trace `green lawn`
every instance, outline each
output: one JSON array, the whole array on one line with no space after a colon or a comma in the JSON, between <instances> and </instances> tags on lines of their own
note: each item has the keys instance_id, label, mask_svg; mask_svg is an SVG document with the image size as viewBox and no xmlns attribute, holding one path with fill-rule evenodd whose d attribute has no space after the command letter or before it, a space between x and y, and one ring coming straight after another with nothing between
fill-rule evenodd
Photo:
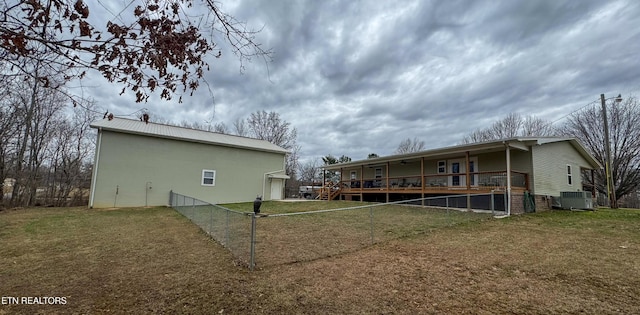
<instances>
[{"instance_id":1,"label":"green lawn","mask_svg":"<svg viewBox=\"0 0 640 315\"><path fill-rule=\"evenodd\" d=\"M510 314L515 313L546 314L553 313L632 314L640 312L640 210L601 210L593 212L556 211L501 219L478 220L435 228L426 233L409 233L404 237L325 258L285 264L272 264L251 272L239 265L231 254L175 210L164 208L101 210L89 210L81 208L39 208L0 211L0 297L65 297L65 305L0 305L0 314L103 313L187 313L191 314L302 313L315 314L338 313L387 313L391 314L440 313ZM338 203L310 202L293 206L266 202L262 211L269 213L271 206L291 212L302 206L308 209L323 209ZM280 231L275 230L265 237L276 237Z\"/></svg>"}]
</instances>

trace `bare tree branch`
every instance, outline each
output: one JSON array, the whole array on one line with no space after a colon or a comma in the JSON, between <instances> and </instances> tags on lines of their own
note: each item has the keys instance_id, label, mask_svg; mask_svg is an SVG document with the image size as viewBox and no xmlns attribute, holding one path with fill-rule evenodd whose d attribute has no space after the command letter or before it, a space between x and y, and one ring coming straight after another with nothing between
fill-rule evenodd
<instances>
[{"instance_id":1,"label":"bare tree branch","mask_svg":"<svg viewBox=\"0 0 640 315\"><path fill-rule=\"evenodd\" d=\"M135 0L122 11L128 14L119 14L101 25L94 25L89 18L90 13L98 10L79 0L8 0L0 5L0 60L9 65L10 74L32 76L47 88L52 84L45 76L37 75L23 67L25 59L36 61L50 73L61 73L63 80L57 83L63 85L73 80L85 78L88 70L96 71L109 81L123 86L121 94L129 90L135 94L137 103L145 101L158 89L161 98L169 100L175 95L180 95L180 102L183 93L193 93L204 79L204 72L209 70L209 57L221 57L222 51L214 40L214 34L222 34L242 64L253 57L270 58L271 51L263 49L254 37L259 32L247 29L246 24L221 11L218 3L211 0ZM195 3L204 6L206 27L192 22Z\"/></svg>"}]
</instances>

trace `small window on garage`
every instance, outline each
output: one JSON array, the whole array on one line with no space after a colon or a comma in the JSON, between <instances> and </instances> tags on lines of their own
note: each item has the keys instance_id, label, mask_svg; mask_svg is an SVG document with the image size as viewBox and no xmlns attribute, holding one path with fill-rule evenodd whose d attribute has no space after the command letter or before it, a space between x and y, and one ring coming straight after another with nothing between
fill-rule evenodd
<instances>
[{"instance_id":1,"label":"small window on garage","mask_svg":"<svg viewBox=\"0 0 640 315\"><path fill-rule=\"evenodd\" d=\"M571 165L567 165L567 181L568 185L572 185L572 169Z\"/></svg>"},{"instance_id":2,"label":"small window on garage","mask_svg":"<svg viewBox=\"0 0 640 315\"><path fill-rule=\"evenodd\" d=\"M202 178L201 185L206 186L215 186L215 182L216 172L215 170L203 170L202 173Z\"/></svg>"}]
</instances>

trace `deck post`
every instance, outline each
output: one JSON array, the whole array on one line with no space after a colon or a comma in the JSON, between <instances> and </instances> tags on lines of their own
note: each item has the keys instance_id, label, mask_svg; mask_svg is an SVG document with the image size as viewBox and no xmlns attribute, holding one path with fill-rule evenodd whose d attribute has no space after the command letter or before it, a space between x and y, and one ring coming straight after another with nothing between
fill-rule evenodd
<instances>
[{"instance_id":1,"label":"deck post","mask_svg":"<svg viewBox=\"0 0 640 315\"><path fill-rule=\"evenodd\" d=\"M510 216L511 212L511 188L512 190L511 183L511 165L510 150L510 146L507 142L506 145L506 163L507 169L506 173L507 185L507 193L506 197L507 201L507 215Z\"/></svg>"},{"instance_id":2,"label":"deck post","mask_svg":"<svg viewBox=\"0 0 640 315\"><path fill-rule=\"evenodd\" d=\"M359 191L360 189L360 202L361 202L365 201L363 199L364 178L364 165L361 165L360 182Z\"/></svg>"},{"instance_id":3,"label":"deck post","mask_svg":"<svg viewBox=\"0 0 640 315\"><path fill-rule=\"evenodd\" d=\"M391 162L387 161L386 166L386 186L385 184L386 190L386 201L388 204L389 200L389 183L390 185L389 178L389 171L390 163Z\"/></svg>"},{"instance_id":4,"label":"deck post","mask_svg":"<svg viewBox=\"0 0 640 315\"><path fill-rule=\"evenodd\" d=\"M421 197L422 201L421 201L423 208L425 205L425 199L424 201L425 195L425 183L424 164L424 157L422 157L421 160L421 171L420 176L421 180Z\"/></svg>"},{"instance_id":5,"label":"deck post","mask_svg":"<svg viewBox=\"0 0 640 315\"><path fill-rule=\"evenodd\" d=\"M465 175L466 180L467 200L467 210L470 211L471 209L471 200L470 191L471 187L470 174L470 156L469 151L466 151L465 154L466 165L465 169L466 177Z\"/></svg>"}]
</instances>

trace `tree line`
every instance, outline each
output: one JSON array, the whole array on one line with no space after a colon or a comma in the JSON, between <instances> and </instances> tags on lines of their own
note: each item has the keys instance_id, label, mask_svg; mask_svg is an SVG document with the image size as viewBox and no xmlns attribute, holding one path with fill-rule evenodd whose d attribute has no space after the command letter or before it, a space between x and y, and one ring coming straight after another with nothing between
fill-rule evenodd
<instances>
[{"instance_id":1,"label":"tree line","mask_svg":"<svg viewBox=\"0 0 640 315\"><path fill-rule=\"evenodd\" d=\"M91 162L93 151L94 134L89 127L90 122L96 118L96 112L87 109L93 108L94 104L86 104L82 107L70 107L68 98L58 90L45 87L40 81L32 77L20 77L6 78L0 92L0 180L2 180L2 205L12 207L38 205L66 206L71 205L86 204L91 176Z\"/></svg>"}]
</instances>

